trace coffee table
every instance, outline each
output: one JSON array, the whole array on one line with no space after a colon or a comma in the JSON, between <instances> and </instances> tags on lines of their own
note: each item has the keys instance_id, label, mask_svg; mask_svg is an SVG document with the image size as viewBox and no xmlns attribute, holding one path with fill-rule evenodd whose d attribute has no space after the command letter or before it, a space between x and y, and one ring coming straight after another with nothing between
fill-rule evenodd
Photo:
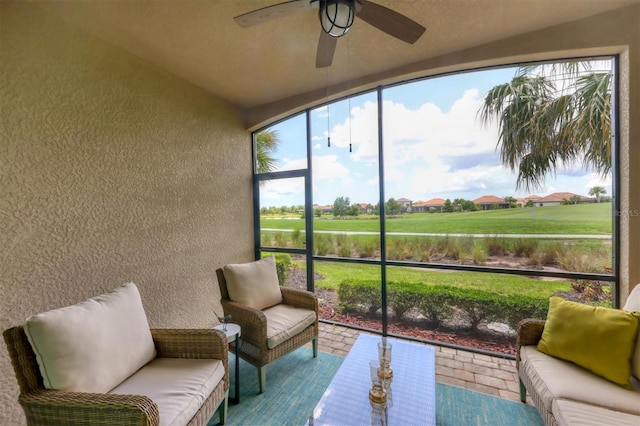
<instances>
[{"instance_id":1,"label":"coffee table","mask_svg":"<svg viewBox=\"0 0 640 426\"><path fill-rule=\"evenodd\" d=\"M386 424L391 426L398 425L436 425L435 352L433 347L426 345L393 338L386 338L393 345L392 356L393 380L391 386L392 403L386 410ZM377 345L381 340L380 336L361 334L349 352L329 386L308 420L307 425L352 425L371 424L372 410L368 395L371 384L369 369L369 361L378 358Z\"/></svg>"}]
</instances>

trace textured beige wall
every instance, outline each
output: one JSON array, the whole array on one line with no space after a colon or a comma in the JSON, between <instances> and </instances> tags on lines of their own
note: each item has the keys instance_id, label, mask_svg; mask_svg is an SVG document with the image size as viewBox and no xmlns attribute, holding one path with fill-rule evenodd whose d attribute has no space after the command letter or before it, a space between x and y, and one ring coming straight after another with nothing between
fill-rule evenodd
<instances>
[{"instance_id":1,"label":"textured beige wall","mask_svg":"<svg viewBox=\"0 0 640 426\"><path fill-rule=\"evenodd\" d=\"M21 323L30 315L80 301L130 281L137 283L152 327L209 327L216 320L212 309L218 302L215 268L232 261L253 259L252 193L249 133L241 127L240 113L224 102L127 53L86 34L45 13L32 4L1 4L0 71L1 106L0 161L0 329ZM25 421L17 400L18 390L3 342L0 346L0 425L15 425Z\"/></svg>"}]
</instances>

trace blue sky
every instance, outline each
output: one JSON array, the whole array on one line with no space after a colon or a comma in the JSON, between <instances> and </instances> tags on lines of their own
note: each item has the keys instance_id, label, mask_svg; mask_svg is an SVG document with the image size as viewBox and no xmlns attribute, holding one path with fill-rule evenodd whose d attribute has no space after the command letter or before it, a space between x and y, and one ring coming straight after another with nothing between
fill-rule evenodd
<instances>
[{"instance_id":1,"label":"blue sky","mask_svg":"<svg viewBox=\"0 0 640 426\"><path fill-rule=\"evenodd\" d=\"M482 126L476 115L486 92L496 85L509 81L516 73L516 68L503 68L432 78L387 88L383 91L384 187L384 198L407 198L416 201L437 198L462 198L472 200L484 195L521 197L531 193L515 190L516 175L502 166L496 147L497 139L497 125ZM377 96L373 91L311 111L313 174L313 203L321 205L332 204L338 196L348 197L352 203L378 203L378 157ZM279 133L281 144L276 156L280 171L307 167L305 115L301 114L273 126ZM579 167L567 167L553 176L548 176L544 186L531 192L541 196L566 191L586 196L591 186L603 186L611 195L611 176L603 178ZM303 179L288 179L268 182L261 187L261 206L304 205ZM331 147L327 146L327 135L331 136Z\"/></svg>"}]
</instances>

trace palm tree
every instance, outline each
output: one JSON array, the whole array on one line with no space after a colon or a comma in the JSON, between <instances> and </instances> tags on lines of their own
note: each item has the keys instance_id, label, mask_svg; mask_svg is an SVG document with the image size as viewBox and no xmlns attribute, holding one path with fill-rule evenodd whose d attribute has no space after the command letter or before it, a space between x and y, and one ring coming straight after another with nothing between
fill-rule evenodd
<instances>
[{"instance_id":1,"label":"palm tree","mask_svg":"<svg viewBox=\"0 0 640 426\"><path fill-rule=\"evenodd\" d=\"M255 134L256 162L256 173L266 173L274 171L277 167L277 160L273 157L280 143L279 135L277 130L264 130L266 131L261 131Z\"/></svg>"},{"instance_id":2,"label":"palm tree","mask_svg":"<svg viewBox=\"0 0 640 426\"><path fill-rule=\"evenodd\" d=\"M478 113L483 124L487 125L496 119L499 127L498 145L502 163L517 173L516 189L523 187L527 190L541 187L547 174L554 173L560 168L581 162L584 169L591 169L605 177L611 170L611 72L590 72L590 62L570 62L545 67L533 66L522 67L511 81L494 87L488 92Z\"/></svg>"},{"instance_id":3,"label":"palm tree","mask_svg":"<svg viewBox=\"0 0 640 426\"><path fill-rule=\"evenodd\" d=\"M596 197L596 202L600 202L600 199L601 195L605 195L606 194L606 190L601 186L594 186L589 190L588 195Z\"/></svg>"}]
</instances>

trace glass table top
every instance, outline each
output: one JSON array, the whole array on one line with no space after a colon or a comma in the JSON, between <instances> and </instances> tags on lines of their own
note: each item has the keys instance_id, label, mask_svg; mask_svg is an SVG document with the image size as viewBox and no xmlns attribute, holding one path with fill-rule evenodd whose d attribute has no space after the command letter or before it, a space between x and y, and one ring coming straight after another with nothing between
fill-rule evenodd
<instances>
[{"instance_id":1,"label":"glass table top","mask_svg":"<svg viewBox=\"0 0 640 426\"><path fill-rule=\"evenodd\" d=\"M371 384L369 369L369 361L379 358L377 344L382 340L382 336L376 336L361 334L355 343L308 420L307 425L365 425L369 424L402 425L436 425L435 378L435 355L434 348L427 345L391 338L386 340L393 345L391 364L393 370L390 397L387 402L386 412L381 419L378 413L374 413L369 400L369 391Z\"/></svg>"}]
</instances>

